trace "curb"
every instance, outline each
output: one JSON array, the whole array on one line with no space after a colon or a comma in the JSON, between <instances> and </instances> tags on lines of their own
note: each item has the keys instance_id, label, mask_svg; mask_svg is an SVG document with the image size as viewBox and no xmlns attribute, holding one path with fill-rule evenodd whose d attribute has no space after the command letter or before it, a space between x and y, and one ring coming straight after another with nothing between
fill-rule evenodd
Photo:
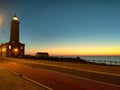
<instances>
[{"instance_id":1,"label":"curb","mask_svg":"<svg viewBox=\"0 0 120 90\"><path fill-rule=\"evenodd\" d=\"M20 77L29 81L42 87L48 90L55 90L45 85L35 81L22 75L22 74L17 73L8 69L4 67L0 66L0 68L1 68L17 76L21 76Z\"/></svg>"}]
</instances>

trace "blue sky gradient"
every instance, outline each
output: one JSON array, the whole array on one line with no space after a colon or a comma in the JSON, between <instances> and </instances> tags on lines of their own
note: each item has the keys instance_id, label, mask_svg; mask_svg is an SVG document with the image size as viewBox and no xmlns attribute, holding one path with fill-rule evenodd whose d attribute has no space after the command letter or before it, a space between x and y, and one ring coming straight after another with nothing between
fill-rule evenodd
<instances>
[{"instance_id":1,"label":"blue sky gradient","mask_svg":"<svg viewBox=\"0 0 120 90\"><path fill-rule=\"evenodd\" d=\"M120 1L118 0L29 0L31 1L25 0L0 0L0 19L2 23L0 26L0 39L1 37L0 43L9 41L10 24L12 16L16 14L19 18L20 22L20 41L26 44L26 54L34 54L38 51L46 51L50 53L50 55L103 55L120 55ZM100 50L102 49L103 51Z\"/></svg>"}]
</instances>

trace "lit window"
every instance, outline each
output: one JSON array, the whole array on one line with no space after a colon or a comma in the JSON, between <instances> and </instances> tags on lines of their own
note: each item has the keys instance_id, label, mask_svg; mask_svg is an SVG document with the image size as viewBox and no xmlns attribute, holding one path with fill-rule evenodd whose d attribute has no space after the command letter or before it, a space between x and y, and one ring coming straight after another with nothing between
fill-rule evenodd
<instances>
[{"instance_id":1,"label":"lit window","mask_svg":"<svg viewBox=\"0 0 120 90\"><path fill-rule=\"evenodd\" d=\"M6 48L2 48L2 52L6 52Z\"/></svg>"},{"instance_id":2,"label":"lit window","mask_svg":"<svg viewBox=\"0 0 120 90\"><path fill-rule=\"evenodd\" d=\"M10 44L8 48L11 49L11 45Z\"/></svg>"},{"instance_id":3,"label":"lit window","mask_svg":"<svg viewBox=\"0 0 120 90\"><path fill-rule=\"evenodd\" d=\"M15 47L14 52L18 52L18 48L16 48Z\"/></svg>"}]
</instances>

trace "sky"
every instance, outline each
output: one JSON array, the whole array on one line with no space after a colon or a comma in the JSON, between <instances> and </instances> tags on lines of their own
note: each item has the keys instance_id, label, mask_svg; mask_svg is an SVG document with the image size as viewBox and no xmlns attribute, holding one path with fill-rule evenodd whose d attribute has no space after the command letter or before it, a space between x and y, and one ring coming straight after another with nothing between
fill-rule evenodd
<instances>
[{"instance_id":1,"label":"sky","mask_svg":"<svg viewBox=\"0 0 120 90\"><path fill-rule=\"evenodd\" d=\"M47 52L51 55L105 55L120 55L120 0L28 0L0 0L0 43L4 43L9 41L10 33L10 25L12 18L15 14L19 17L20 27L20 42L25 43L25 53L28 54L35 55L36 52Z\"/></svg>"}]
</instances>

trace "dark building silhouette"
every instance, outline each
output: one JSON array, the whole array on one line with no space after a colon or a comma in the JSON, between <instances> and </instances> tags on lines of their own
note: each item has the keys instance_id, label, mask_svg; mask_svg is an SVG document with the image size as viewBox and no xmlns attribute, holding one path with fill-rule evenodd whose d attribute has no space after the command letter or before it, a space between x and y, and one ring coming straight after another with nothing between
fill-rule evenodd
<instances>
[{"instance_id":1,"label":"dark building silhouette","mask_svg":"<svg viewBox=\"0 0 120 90\"><path fill-rule=\"evenodd\" d=\"M41 58L48 58L49 56L50 55L46 52L37 52L36 55L36 57Z\"/></svg>"},{"instance_id":2,"label":"dark building silhouette","mask_svg":"<svg viewBox=\"0 0 120 90\"><path fill-rule=\"evenodd\" d=\"M1 56L14 57L23 57L24 55L25 48L25 44L20 43L19 40L19 20L17 16L15 16L17 15L13 16L11 23L10 37L10 41L8 43L4 43L3 45L3 42L0 46L0 54Z\"/></svg>"}]
</instances>

